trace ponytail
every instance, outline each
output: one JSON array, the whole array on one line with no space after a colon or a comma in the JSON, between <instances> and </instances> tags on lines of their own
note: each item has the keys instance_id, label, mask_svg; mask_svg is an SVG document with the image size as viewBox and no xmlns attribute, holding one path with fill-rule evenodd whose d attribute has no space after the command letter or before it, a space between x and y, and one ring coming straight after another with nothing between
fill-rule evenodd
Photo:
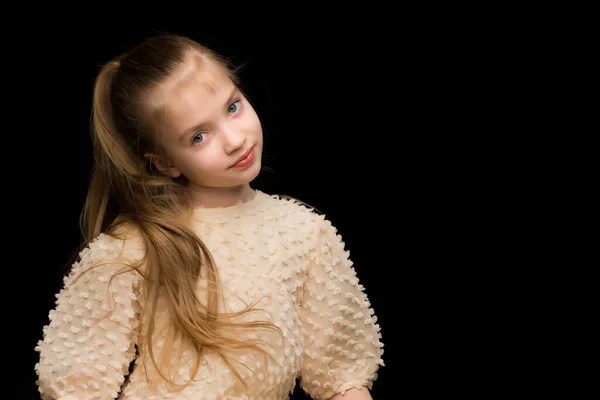
<instances>
[{"instance_id":1,"label":"ponytail","mask_svg":"<svg viewBox=\"0 0 600 400\"><path fill-rule=\"evenodd\" d=\"M80 218L80 226L85 242L89 242L103 231L106 227L108 209L112 199L111 194L114 182L119 173L125 176L135 175L135 171L131 167L132 155L128 153L127 147L121 135L118 134L118 129L113 110L111 98L113 83L120 69L120 56L103 66L98 75L95 82L93 94L91 136L94 155L93 159L92 174L85 203Z\"/></svg>"}]
</instances>

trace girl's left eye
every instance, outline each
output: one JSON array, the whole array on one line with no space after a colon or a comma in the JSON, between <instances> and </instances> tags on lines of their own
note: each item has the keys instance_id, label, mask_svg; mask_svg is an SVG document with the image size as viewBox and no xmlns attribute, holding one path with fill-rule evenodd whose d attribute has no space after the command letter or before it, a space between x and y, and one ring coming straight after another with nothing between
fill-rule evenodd
<instances>
[{"instance_id":1,"label":"girl's left eye","mask_svg":"<svg viewBox=\"0 0 600 400\"><path fill-rule=\"evenodd\" d=\"M228 109L228 110L230 113L234 113L239 110L240 104L240 100L237 100L231 104Z\"/></svg>"}]
</instances>

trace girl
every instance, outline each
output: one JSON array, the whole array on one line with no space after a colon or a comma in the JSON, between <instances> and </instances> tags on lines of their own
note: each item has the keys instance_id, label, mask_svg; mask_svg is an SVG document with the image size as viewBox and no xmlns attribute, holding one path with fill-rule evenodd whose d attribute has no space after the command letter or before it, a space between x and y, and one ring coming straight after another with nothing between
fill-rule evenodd
<instances>
[{"instance_id":1,"label":"girl","mask_svg":"<svg viewBox=\"0 0 600 400\"><path fill-rule=\"evenodd\" d=\"M374 313L334 226L321 215L301 202L252 189L250 183L260 174L263 139L260 120L240 89L233 71L225 60L190 38L165 33L144 41L131 51L107 63L98 74L93 93L93 138L95 165L82 218L85 236L84 249L66 277L38 346L37 383L43 399L287 399L298 379L304 391L317 399L371 399L369 391L383 362L381 337Z\"/></svg>"}]
</instances>

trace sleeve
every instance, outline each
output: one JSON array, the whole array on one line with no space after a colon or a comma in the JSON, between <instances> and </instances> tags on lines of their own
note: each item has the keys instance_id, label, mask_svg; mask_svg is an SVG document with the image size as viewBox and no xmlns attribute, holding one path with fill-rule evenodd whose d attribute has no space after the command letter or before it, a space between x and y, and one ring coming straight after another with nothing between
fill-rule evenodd
<instances>
[{"instance_id":1,"label":"sleeve","mask_svg":"<svg viewBox=\"0 0 600 400\"><path fill-rule=\"evenodd\" d=\"M301 364L301 385L305 392L315 399L328 399L338 393L343 393L352 388L371 388L376 379L379 366L383 366L383 346L379 327L364 288L359 282L351 260L340 235L332 224L323 217L319 217L319 224L314 245L311 249L311 258L303 290L300 315L302 319L304 347Z\"/></svg>"},{"instance_id":2,"label":"sleeve","mask_svg":"<svg viewBox=\"0 0 600 400\"><path fill-rule=\"evenodd\" d=\"M42 399L55 399L59 400L116 399L131 363L135 356L135 330L138 325L139 307L136 293L139 285L140 274L126 266L123 262L136 262L135 252L124 250L122 240L102 234L80 253L78 261L74 263L69 273L65 276L62 289L56 296L56 307L49 312L49 324L43 327L43 338L35 349L39 354L39 361L35 366L38 388Z\"/></svg>"}]
</instances>

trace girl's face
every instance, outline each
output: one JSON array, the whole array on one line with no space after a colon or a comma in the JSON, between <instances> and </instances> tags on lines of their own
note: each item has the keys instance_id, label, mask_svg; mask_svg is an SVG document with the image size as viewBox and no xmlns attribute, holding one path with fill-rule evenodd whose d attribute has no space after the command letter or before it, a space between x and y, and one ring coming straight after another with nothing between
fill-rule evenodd
<instances>
[{"instance_id":1,"label":"girl's face","mask_svg":"<svg viewBox=\"0 0 600 400\"><path fill-rule=\"evenodd\" d=\"M162 104L159 131L159 140L166 154L166 158L154 159L156 165L171 177L185 176L189 182L199 188L226 188L247 184L260 173L263 144L263 134L260 121L254 109L237 88L225 74L209 64L204 64L200 67L192 60L181 67L180 72L176 74L150 96L149 101ZM243 166L234 166L238 160L251 152Z\"/></svg>"}]
</instances>

